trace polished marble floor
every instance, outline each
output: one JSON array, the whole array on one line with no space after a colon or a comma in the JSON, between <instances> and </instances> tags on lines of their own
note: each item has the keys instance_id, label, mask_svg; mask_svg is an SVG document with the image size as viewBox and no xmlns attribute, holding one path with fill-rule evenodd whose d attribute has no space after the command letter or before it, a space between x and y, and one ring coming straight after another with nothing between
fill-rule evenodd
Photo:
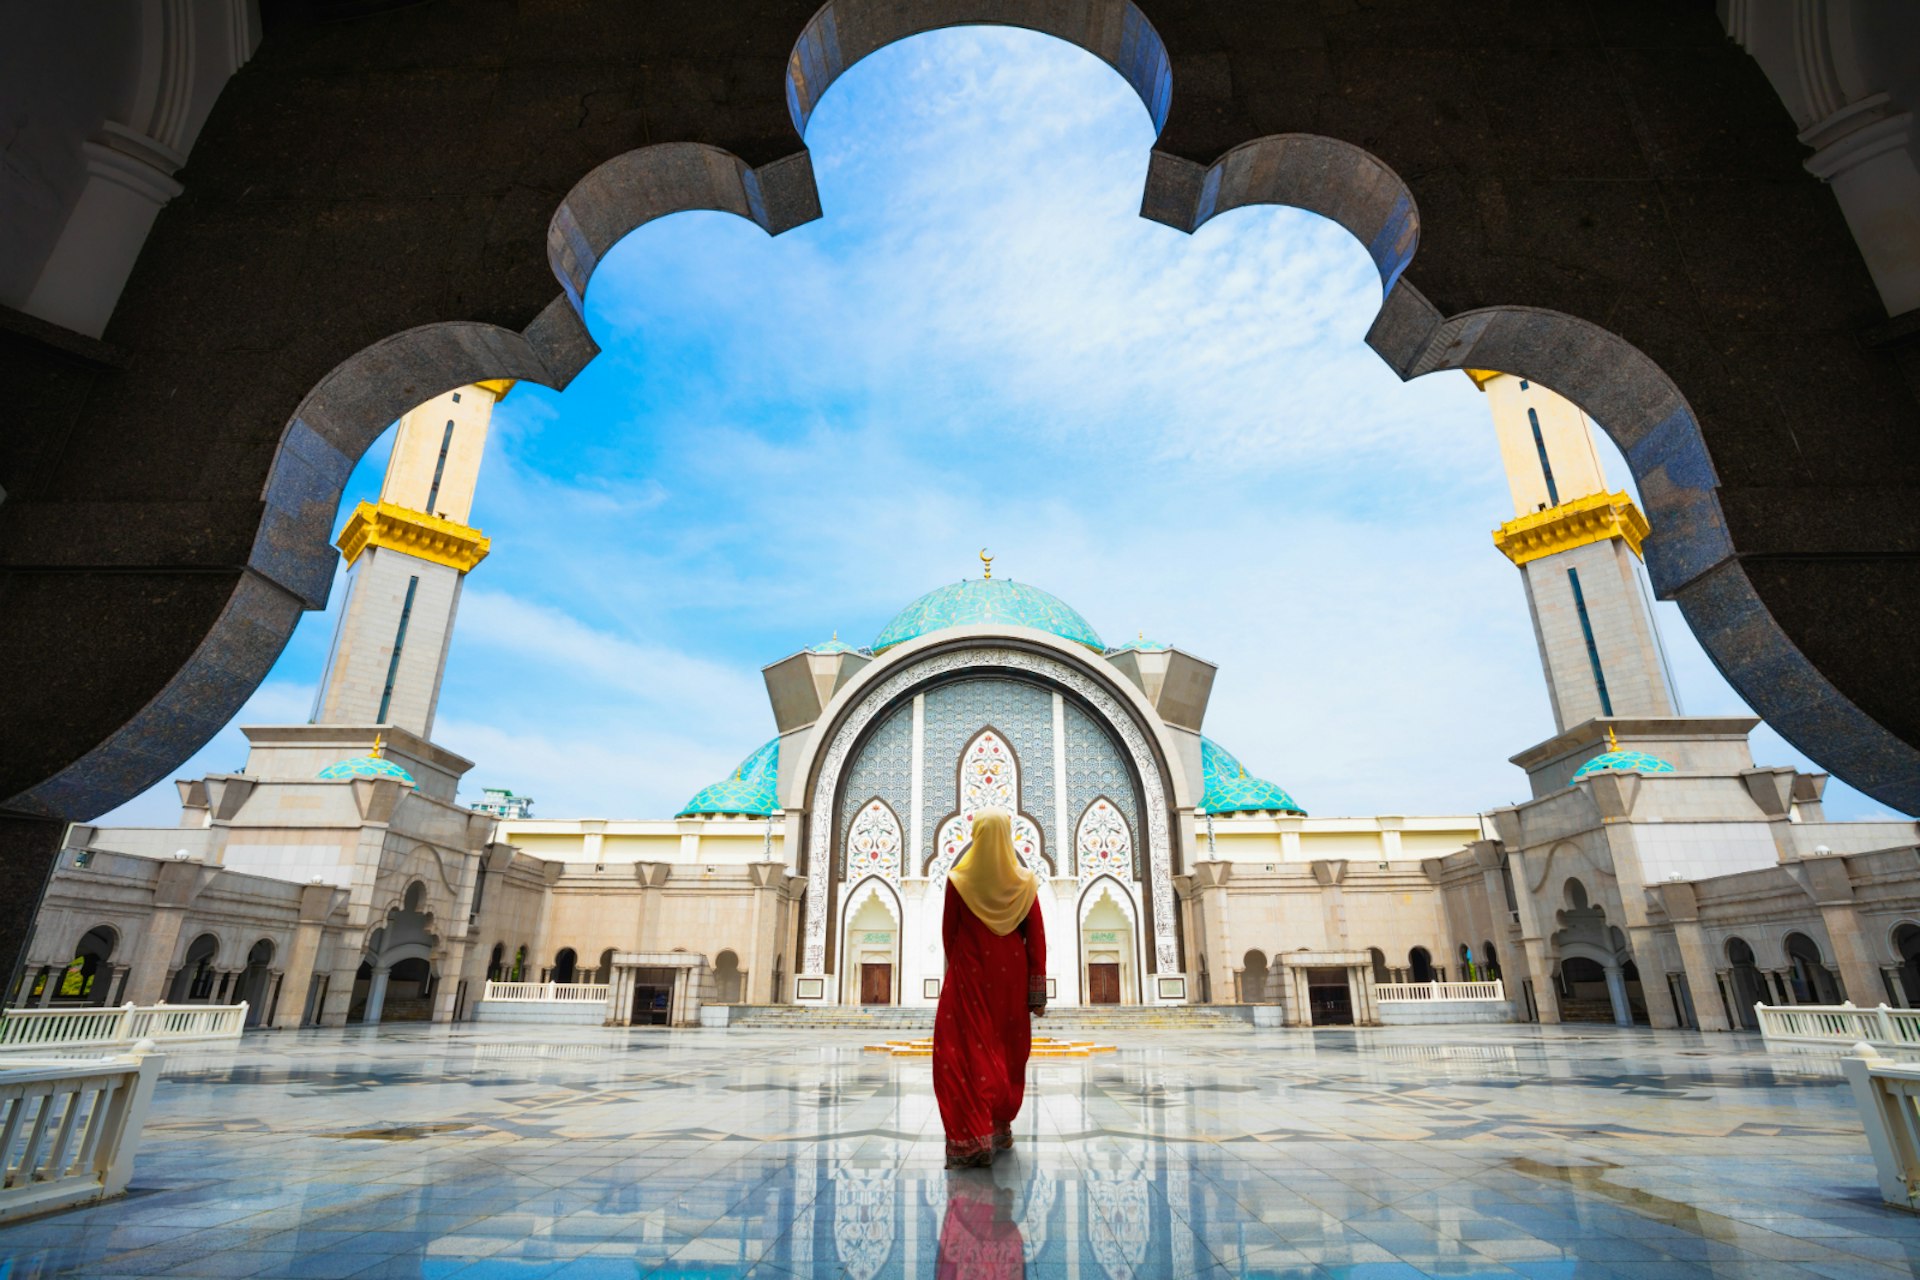
<instances>
[{"instance_id":1,"label":"polished marble floor","mask_svg":"<svg viewBox=\"0 0 1920 1280\"><path fill-rule=\"evenodd\" d=\"M1565 1277L1888 1277L1920 1274L1920 1219L1881 1206L1863 1136L1832 1056L1769 1056L1753 1038L1591 1028L1490 1027L1137 1033L1106 1058L1036 1064L1014 1151L989 1173L945 1173L927 1061L862 1053L860 1035L782 1032L389 1027L271 1034L170 1058L129 1197L116 1203L0 1230L0 1280L77 1276L500 1278L1025 1276L1114 1280L1166 1276L1379 1280L1426 1275Z\"/></svg>"}]
</instances>

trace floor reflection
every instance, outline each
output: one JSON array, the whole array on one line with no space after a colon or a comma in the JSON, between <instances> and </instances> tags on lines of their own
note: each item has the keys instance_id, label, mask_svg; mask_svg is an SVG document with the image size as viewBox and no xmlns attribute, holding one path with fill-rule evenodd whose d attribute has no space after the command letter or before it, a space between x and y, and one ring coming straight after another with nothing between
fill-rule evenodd
<instances>
[{"instance_id":1,"label":"floor reflection","mask_svg":"<svg viewBox=\"0 0 1920 1280\"><path fill-rule=\"evenodd\" d=\"M1744 1038L1476 1027L1472 1040L1438 1028L1377 1033L1219 1032L1149 1036L1096 1063L1037 1067L1013 1148L988 1171L948 1171L924 1063L873 1059L851 1038L541 1030L556 1043L535 1046L495 1032L398 1029L377 1037L306 1033L249 1040L238 1054L175 1054L158 1094L131 1195L119 1203L0 1229L0 1280L53 1276L562 1277L981 1277L1355 1280L1425 1275L1882 1277L1917 1273L1920 1221L1878 1206L1870 1161L1845 1091L1819 1064L1772 1058Z\"/></svg>"},{"instance_id":2,"label":"floor reflection","mask_svg":"<svg viewBox=\"0 0 1920 1280\"><path fill-rule=\"evenodd\" d=\"M939 1280L1011 1280L1025 1275L1026 1259L1023 1234L1019 1225L1014 1187L997 1185L985 1171L962 1170L949 1174L945 1218L940 1231L936 1275Z\"/></svg>"}]
</instances>

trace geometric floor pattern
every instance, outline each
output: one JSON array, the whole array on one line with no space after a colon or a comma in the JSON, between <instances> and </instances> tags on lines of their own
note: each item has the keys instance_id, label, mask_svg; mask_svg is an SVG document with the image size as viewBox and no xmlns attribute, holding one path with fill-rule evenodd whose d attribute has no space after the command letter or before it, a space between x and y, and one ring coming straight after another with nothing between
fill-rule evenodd
<instances>
[{"instance_id":1,"label":"geometric floor pattern","mask_svg":"<svg viewBox=\"0 0 1920 1280\"><path fill-rule=\"evenodd\" d=\"M1377 1280L1428 1275L1657 1280L1920 1276L1920 1218L1882 1207L1860 1125L1832 1054L1769 1055L1752 1036L1541 1026L1122 1033L1117 1054L1035 1064L1013 1151L988 1172L946 1173L927 1061L864 1053L862 1032L463 1027L287 1032L170 1056L126 1199L0 1230L0 1280L133 1276L719 1280L747 1276L1146 1278Z\"/></svg>"}]
</instances>

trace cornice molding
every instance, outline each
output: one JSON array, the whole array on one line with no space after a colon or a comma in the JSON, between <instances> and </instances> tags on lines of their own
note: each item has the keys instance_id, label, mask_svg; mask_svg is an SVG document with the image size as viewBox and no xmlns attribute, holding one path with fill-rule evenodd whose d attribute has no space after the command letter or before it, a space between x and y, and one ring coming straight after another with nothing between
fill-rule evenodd
<instances>
[{"instance_id":1,"label":"cornice molding","mask_svg":"<svg viewBox=\"0 0 1920 1280\"><path fill-rule=\"evenodd\" d=\"M487 556L491 542L477 529L385 502L373 503L361 502L336 541L350 565L369 547L385 547L466 573Z\"/></svg>"},{"instance_id":2,"label":"cornice molding","mask_svg":"<svg viewBox=\"0 0 1920 1280\"><path fill-rule=\"evenodd\" d=\"M1624 540L1635 555L1640 557L1642 544L1651 529L1648 521L1624 491L1611 494L1603 492L1579 498L1539 512L1521 516L1497 528L1492 535L1496 547L1517 565L1578 547L1614 538Z\"/></svg>"}]
</instances>

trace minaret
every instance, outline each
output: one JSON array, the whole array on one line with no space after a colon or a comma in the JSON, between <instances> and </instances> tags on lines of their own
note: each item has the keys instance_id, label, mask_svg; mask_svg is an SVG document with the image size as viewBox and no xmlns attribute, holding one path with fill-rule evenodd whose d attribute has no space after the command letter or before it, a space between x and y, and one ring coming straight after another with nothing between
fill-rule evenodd
<instances>
[{"instance_id":1,"label":"minaret","mask_svg":"<svg viewBox=\"0 0 1920 1280\"><path fill-rule=\"evenodd\" d=\"M430 737L464 575L489 553L489 541L468 521L492 410L514 383L499 379L463 387L422 404L401 418L378 503L360 503L337 541L349 564L344 603L311 720L317 724L395 725L424 738Z\"/></svg>"},{"instance_id":2,"label":"minaret","mask_svg":"<svg viewBox=\"0 0 1920 1280\"><path fill-rule=\"evenodd\" d=\"M1517 376L1476 370L1467 372L1488 398L1517 516L1493 532L1496 546L1519 567L1525 587L1558 731L1596 717L1664 717L1679 714L1637 562L1649 525L1624 491L1610 494L1588 420L1577 406L1557 394Z\"/></svg>"}]
</instances>

